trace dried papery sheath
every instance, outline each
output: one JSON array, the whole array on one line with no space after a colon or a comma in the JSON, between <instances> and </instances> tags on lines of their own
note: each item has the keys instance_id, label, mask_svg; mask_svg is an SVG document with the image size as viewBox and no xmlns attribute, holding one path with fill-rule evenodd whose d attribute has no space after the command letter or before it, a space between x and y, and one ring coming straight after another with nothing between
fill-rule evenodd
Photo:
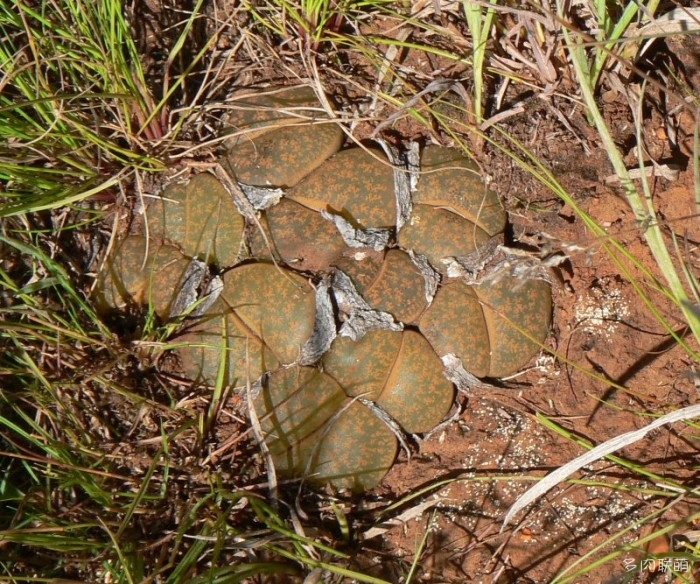
<instances>
[{"instance_id":1,"label":"dried papery sheath","mask_svg":"<svg viewBox=\"0 0 700 584\"><path fill-rule=\"evenodd\" d=\"M440 273L430 265L425 256L409 251L409 255L413 263L419 269L424 280L424 293L426 299L429 305L434 298L440 283Z\"/></svg>"},{"instance_id":2,"label":"dried papery sheath","mask_svg":"<svg viewBox=\"0 0 700 584\"><path fill-rule=\"evenodd\" d=\"M284 195L283 189L279 188L267 188L248 185L239 183L241 190L253 208L257 211L265 210L277 204Z\"/></svg>"},{"instance_id":3,"label":"dried papery sheath","mask_svg":"<svg viewBox=\"0 0 700 584\"><path fill-rule=\"evenodd\" d=\"M538 257L503 246L498 246L497 251L491 258L488 267L479 273L467 278L468 283L482 284L497 283L505 279L511 279L515 281L514 290L518 290L518 282L525 282L529 280L543 280L549 282L550 276L545 263Z\"/></svg>"},{"instance_id":4,"label":"dried papery sheath","mask_svg":"<svg viewBox=\"0 0 700 584\"><path fill-rule=\"evenodd\" d=\"M256 210L242 189L240 184L235 180L231 176L224 166L218 163L214 169L214 173L221 183L232 199L234 204L240 215L244 217L249 224L256 224L258 221Z\"/></svg>"},{"instance_id":5,"label":"dried papery sheath","mask_svg":"<svg viewBox=\"0 0 700 584\"><path fill-rule=\"evenodd\" d=\"M332 277L332 291L339 309L348 316L341 326L339 334L354 340L359 340L369 331L379 329L398 331L403 330L403 326L395 321L392 315L384 312L373 310L359 294L349 277L341 271L337 270Z\"/></svg>"},{"instance_id":6,"label":"dried papery sheath","mask_svg":"<svg viewBox=\"0 0 700 584\"><path fill-rule=\"evenodd\" d=\"M442 258L442 262L446 267L446 273L449 278L463 278L467 281L472 282L476 281L479 275L486 267L491 262L495 259L501 250L500 241L502 241L502 236L492 237L482 246L475 250L467 256Z\"/></svg>"},{"instance_id":7,"label":"dried papery sheath","mask_svg":"<svg viewBox=\"0 0 700 584\"><path fill-rule=\"evenodd\" d=\"M370 248L379 251L386 249L391 235L391 231L387 229L371 228L365 230L357 229L348 221L339 215L330 213L324 210L320 212L323 218L335 224L335 225L347 246L354 248Z\"/></svg>"},{"instance_id":8,"label":"dried papery sheath","mask_svg":"<svg viewBox=\"0 0 700 584\"><path fill-rule=\"evenodd\" d=\"M192 317L198 317L202 315L216 302L223 290L223 281L220 276L215 276L209 280L202 294L201 301L193 310L190 315Z\"/></svg>"},{"instance_id":9,"label":"dried papery sheath","mask_svg":"<svg viewBox=\"0 0 700 584\"><path fill-rule=\"evenodd\" d=\"M468 393L470 389L486 385L482 381L464 369L462 361L453 354L444 355L441 359L444 366L444 374L447 379L454 384L459 391Z\"/></svg>"},{"instance_id":10,"label":"dried papery sheath","mask_svg":"<svg viewBox=\"0 0 700 584\"><path fill-rule=\"evenodd\" d=\"M301 365L310 365L315 364L330 347L337 334L334 314L329 292L329 283L324 280L316 287L316 312L314 328L311 336L302 348L298 362Z\"/></svg>"},{"instance_id":11,"label":"dried papery sheath","mask_svg":"<svg viewBox=\"0 0 700 584\"><path fill-rule=\"evenodd\" d=\"M420 176L420 146L418 142L410 141L405 152L406 165L409 176L409 183L410 191L412 192L416 190Z\"/></svg>"},{"instance_id":12,"label":"dried papery sheath","mask_svg":"<svg viewBox=\"0 0 700 584\"><path fill-rule=\"evenodd\" d=\"M395 193L397 214L396 221L397 233L409 219L411 214L412 206L411 192L413 187L412 183L415 179L415 166L409 166L409 163L399 150L382 139L377 140L381 146L392 164L394 173L394 187ZM415 153L411 153L411 162L415 163Z\"/></svg>"},{"instance_id":13,"label":"dried papery sheath","mask_svg":"<svg viewBox=\"0 0 700 584\"><path fill-rule=\"evenodd\" d=\"M198 300L200 291L205 279L209 272L207 264L194 258L189 264L184 274L182 284L172 305L169 316L172 318L183 314Z\"/></svg>"}]
</instances>

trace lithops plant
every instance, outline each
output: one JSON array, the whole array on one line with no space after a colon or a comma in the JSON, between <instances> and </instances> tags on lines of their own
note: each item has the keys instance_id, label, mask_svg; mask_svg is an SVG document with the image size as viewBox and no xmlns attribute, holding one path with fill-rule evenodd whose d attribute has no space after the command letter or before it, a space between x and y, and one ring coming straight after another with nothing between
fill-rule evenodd
<instances>
[{"instance_id":1,"label":"lithops plant","mask_svg":"<svg viewBox=\"0 0 700 584\"><path fill-rule=\"evenodd\" d=\"M394 192L394 174L391 164L380 150L355 147L343 150L331 158L286 193L287 197L311 209L318 211L322 210L341 215L357 228L394 228L396 223L396 205Z\"/></svg>"},{"instance_id":2,"label":"lithops plant","mask_svg":"<svg viewBox=\"0 0 700 584\"><path fill-rule=\"evenodd\" d=\"M447 209L467 219L490 237L503 232L506 224L506 213L496 193L487 186L477 165L455 149L431 145L423 150L421 158L421 173L417 188L413 196L414 203Z\"/></svg>"},{"instance_id":3,"label":"lithops plant","mask_svg":"<svg viewBox=\"0 0 700 584\"><path fill-rule=\"evenodd\" d=\"M390 468L397 452L397 439L379 412L383 411L405 431L418 433L429 431L447 415L454 397L454 388L442 375L442 364L423 336L413 331L400 332L375 330L356 342L346 337L338 337L323 359L323 370L307 367L287 368L272 372L253 403L277 470L282 473L300 475L316 482L330 482L338 488L347 488L357 491L374 487ZM371 409L370 403L375 403L376 412Z\"/></svg>"},{"instance_id":4,"label":"lithops plant","mask_svg":"<svg viewBox=\"0 0 700 584\"><path fill-rule=\"evenodd\" d=\"M177 336L171 340L185 376L195 382L255 387L253 406L278 473L359 491L376 485L392 465L399 446L395 432L426 433L446 417L454 400L454 386L446 379L441 356L454 355L476 377L503 377L521 368L537 352L549 329L551 310L550 286L543 280L480 276L474 277L502 241L506 215L495 193L484 183L476 165L454 150L431 146L423 150L418 188L412 195L413 212L398 230L394 169L381 149L354 146L342 150L343 132L317 102L314 92L308 88L238 94L227 122L233 133L227 140L223 164L248 193L248 186L285 188L282 199L245 224L228 192L213 175L202 172L186 183L171 185L146 211L149 238L127 238L108 261L98 289L97 302L116 309L130 303L150 306L163 321L173 316L173 304L192 258L216 265L223 286L218 297L185 320ZM470 283L446 269L446 258L459 258L462 274L476 260ZM347 327L355 309L368 316L365 329ZM338 216L347 220L340 235ZM369 245L363 237L379 237Z\"/></svg>"},{"instance_id":5,"label":"lithops plant","mask_svg":"<svg viewBox=\"0 0 700 584\"><path fill-rule=\"evenodd\" d=\"M346 244L334 224L323 217L317 212L289 199L282 199L279 203L266 211L265 216L266 225L270 234L269 241L280 260L299 271L325 272L346 250ZM269 248L259 244L260 253L270 253Z\"/></svg>"},{"instance_id":6,"label":"lithops plant","mask_svg":"<svg viewBox=\"0 0 700 584\"><path fill-rule=\"evenodd\" d=\"M238 267L224 275L224 291L221 296L231 311L237 315L249 330L264 341L281 363L289 364L297 360L305 343L313 332L315 321L315 293L307 279L295 273L272 264L257 262Z\"/></svg>"},{"instance_id":7,"label":"lithops plant","mask_svg":"<svg viewBox=\"0 0 700 584\"><path fill-rule=\"evenodd\" d=\"M409 221L398 234L398 241L401 247L426 256L434 267L446 271L443 259L453 257L458 258L470 256L479 251L489 239L502 234L506 223L506 215L495 192L487 187L473 162L453 149L432 146L425 149L421 161L421 173L416 191L413 195L414 208Z\"/></svg>"},{"instance_id":8,"label":"lithops plant","mask_svg":"<svg viewBox=\"0 0 700 584\"><path fill-rule=\"evenodd\" d=\"M460 216L446 209L434 207L429 205L415 205L410 220L399 233L399 244L403 247L425 256L435 268L445 271L444 259L466 257L471 255L488 241L486 234L472 223Z\"/></svg>"},{"instance_id":9,"label":"lithops plant","mask_svg":"<svg viewBox=\"0 0 700 584\"><path fill-rule=\"evenodd\" d=\"M489 375L493 377L503 377L514 373L523 367L540 350L542 341L546 338L551 326L552 302L551 290L548 283L540 279L523 279L512 277L504 277L475 286L475 290L481 301L492 347Z\"/></svg>"},{"instance_id":10,"label":"lithops plant","mask_svg":"<svg viewBox=\"0 0 700 584\"><path fill-rule=\"evenodd\" d=\"M372 308L391 314L396 320L408 324L416 324L427 304L424 279L422 275L407 253L397 249L392 249L385 254L370 251L361 251L347 256L336 262L335 266L350 277L358 291Z\"/></svg>"},{"instance_id":11,"label":"lithops plant","mask_svg":"<svg viewBox=\"0 0 700 584\"><path fill-rule=\"evenodd\" d=\"M460 359L464 368L477 377L504 377L521 369L540 349L540 345L547 336L551 323L551 291L548 283L539 279L522 279L511 277L504 277L472 287L457 279L444 285L438 292L433 302L421 318L419 325L420 330L440 356L452 354Z\"/></svg>"},{"instance_id":12,"label":"lithops plant","mask_svg":"<svg viewBox=\"0 0 700 584\"><path fill-rule=\"evenodd\" d=\"M454 392L452 385L442 374L443 368L441 362L424 337L415 331L398 331L376 330L368 333L357 342L345 337L338 337L323 359L324 371L339 383L350 397L362 397L371 400L384 409L406 432L417 433L427 432L444 419L453 402Z\"/></svg>"},{"instance_id":13,"label":"lithops plant","mask_svg":"<svg viewBox=\"0 0 700 584\"><path fill-rule=\"evenodd\" d=\"M332 484L337 488L346 488L356 492L368 490L379 483L394 463L398 448L397 439L385 422L378 417L364 404L347 399L334 418L330 420L327 431L322 434L318 450L313 460L313 481Z\"/></svg>"},{"instance_id":14,"label":"lithops plant","mask_svg":"<svg viewBox=\"0 0 700 584\"><path fill-rule=\"evenodd\" d=\"M214 387L220 382L226 386L241 387L253 382L264 372L279 367L279 361L260 338L245 326L223 299L219 298L198 318L187 326L182 334L178 335L171 343L175 353L179 358L181 372L188 380Z\"/></svg>"},{"instance_id":15,"label":"lithops plant","mask_svg":"<svg viewBox=\"0 0 700 584\"><path fill-rule=\"evenodd\" d=\"M315 322L315 294L307 280L295 273L275 265L257 262L237 267L223 275L223 290L217 301L190 330L176 339L178 353L186 376L212 385L216 383L222 358L226 361L226 383L236 387L255 380L264 372L275 368L280 364L290 364L296 361L313 331Z\"/></svg>"},{"instance_id":16,"label":"lithops plant","mask_svg":"<svg viewBox=\"0 0 700 584\"><path fill-rule=\"evenodd\" d=\"M279 87L247 89L240 89L233 94L230 99L230 107L225 120L228 129L225 134L230 134L228 146L246 138L257 131L267 131L272 128L301 123L310 119L326 115L319 103L314 89L309 86Z\"/></svg>"}]
</instances>

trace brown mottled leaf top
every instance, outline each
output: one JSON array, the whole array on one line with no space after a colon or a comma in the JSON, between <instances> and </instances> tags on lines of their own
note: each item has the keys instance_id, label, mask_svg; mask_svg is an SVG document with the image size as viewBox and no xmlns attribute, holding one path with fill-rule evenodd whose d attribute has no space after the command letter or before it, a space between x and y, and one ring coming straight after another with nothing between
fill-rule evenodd
<instances>
[{"instance_id":1,"label":"brown mottled leaf top","mask_svg":"<svg viewBox=\"0 0 700 584\"><path fill-rule=\"evenodd\" d=\"M301 271L325 272L329 270L330 266L343 252L346 248L344 241L333 223L324 219L320 214L288 199L282 199L279 203L266 211L267 222L275 248L281 259L289 265Z\"/></svg>"},{"instance_id":2,"label":"brown mottled leaf top","mask_svg":"<svg viewBox=\"0 0 700 584\"><path fill-rule=\"evenodd\" d=\"M325 160L340 149L345 137L344 133L336 123L329 122L321 124L285 126L257 136L241 138L236 145L227 152L226 160L236 179L243 184L262 187L273 187L288 188L294 186L305 176L322 164Z\"/></svg>"},{"instance_id":3,"label":"brown mottled leaf top","mask_svg":"<svg viewBox=\"0 0 700 584\"><path fill-rule=\"evenodd\" d=\"M407 330L402 332L402 344L383 392L377 401L407 432L414 433L426 432L432 429L446 417L454 400L454 387L444 376L442 362L425 338L418 332Z\"/></svg>"},{"instance_id":4,"label":"brown mottled leaf top","mask_svg":"<svg viewBox=\"0 0 700 584\"><path fill-rule=\"evenodd\" d=\"M477 377L488 375L489 371L491 346L488 331L482 310L474 290L460 281L451 281L439 289L433 302L420 320L419 329L440 357L451 353L460 358L465 369Z\"/></svg>"},{"instance_id":5,"label":"brown mottled leaf top","mask_svg":"<svg viewBox=\"0 0 700 584\"><path fill-rule=\"evenodd\" d=\"M251 331L232 313L221 299L217 299L211 307L197 320L196 324L187 328L185 333L170 341L178 347L174 350L179 357L183 374L188 378L211 386L215 385L221 364L223 358L225 368L224 383L234 387L242 387L249 381L254 382L263 372L279 367L279 362L255 334Z\"/></svg>"},{"instance_id":6,"label":"brown mottled leaf top","mask_svg":"<svg viewBox=\"0 0 700 584\"><path fill-rule=\"evenodd\" d=\"M443 272L446 266L440 260L449 257L461 257L469 255L489 240L488 234L482 229L461 216L446 209L420 204L414 206L410 222L406 224L399 233L398 240L401 247L426 256L432 265Z\"/></svg>"},{"instance_id":7,"label":"brown mottled leaf top","mask_svg":"<svg viewBox=\"0 0 700 584\"><path fill-rule=\"evenodd\" d=\"M373 150L368 152L361 148L352 148L342 151L331 158L304 179L287 193L288 197L312 209L329 211L341 215L353 224L362 228L394 228L396 220L396 210L393 169L383 153Z\"/></svg>"},{"instance_id":8,"label":"brown mottled leaf top","mask_svg":"<svg viewBox=\"0 0 700 584\"><path fill-rule=\"evenodd\" d=\"M165 321L170 315L170 308L178 293L189 262L178 250L170 246L149 242L145 238L137 236L128 236L113 251L100 275L95 294L96 306L103 312L120 310L129 305L151 306L156 314Z\"/></svg>"}]
</instances>

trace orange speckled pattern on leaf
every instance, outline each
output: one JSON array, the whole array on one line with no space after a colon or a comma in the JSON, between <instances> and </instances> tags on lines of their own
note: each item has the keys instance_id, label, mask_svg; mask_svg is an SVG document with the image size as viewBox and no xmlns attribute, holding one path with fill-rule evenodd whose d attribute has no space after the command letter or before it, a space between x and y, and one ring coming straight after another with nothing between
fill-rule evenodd
<instances>
[{"instance_id":1,"label":"orange speckled pattern on leaf","mask_svg":"<svg viewBox=\"0 0 700 584\"><path fill-rule=\"evenodd\" d=\"M334 261L339 258L346 248L345 243L334 224L326 220L318 213L288 199L282 199L279 203L266 211L266 218L274 247L282 261L300 271L327 272Z\"/></svg>"},{"instance_id":2,"label":"orange speckled pattern on leaf","mask_svg":"<svg viewBox=\"0 0 700 584\"><path fill-rule=\"evenodd\" d=\"M552 310L550 286L546 281L533 279L525 280L516 278L506 277L495 282L473 287L482 304L491 342L492 354L488 375L495 377L502 377L514 373L524 366L540 349L540 343L547 335L551 325L551 314Z\"/></svg>"},{"instance_id":3,"label":"orange speckled pattern on leaf","mask_svg":"<svg viewBox=\"0 0 700 584\"><path fill-rule=\"evenodd\" d=\"M346 401L338 416L331 421L326 432L320 439L320 446L314 458L310 480L321 483L330 482L337 488L346 488L356 492L365 491L377 485L392 466L398 450L398 442L391 430L362 403Z\"/></svg>"},{"instance_id":4,"label":"orange speckled pattern on leaf","mask_svg":"<svg viewBox=\"0 0 700 584\"><path fill-rule=\"evenodd\" d=\"M442 287L438 292L432 304L424 314L419 324L419 329L440 356L453 354L462 360L463 367L477 377L488 375L489 371L491 346L484 316L476 295L472 288L459 281L452 281Z\"/></svg>"},{"instance_id":5,"label":"orange speckled pattern on leaf","mask_svg":"<svg viewBox=\"0 0 700 584\"><path fill-rule=\"evenodd\" d=\"M454 400L454 387L444 376L442 363L430 345L422 335L414 331L402 331L402 343L390 376L387 380L386 387L377 401L407 432L414 433L426 432L432 429L446 417Z\"/></svg>"},{"instance_id":6,"label":"orange speckled pattern on leaf","mask_svg":"<svg viewBox=\"0 0 700 584\"><path fill-rule=\"evenodd\" d=\"M419 254L426 256L432 265L443 272L445 267L441 260L450 257L460 257L469 255L489 240L488 234L478 226L449 210L428 205L415 205L410 220L399 233L398 239L401 247Z\"/></svg>"},{"instance_id":7,"label":"orange speckled pattern on leaf","mask_svg":"<svg viewBox=\"0 0 700 584\"><path fill-rule=\"evenodd\" d=\"M226 304L258 338L262 339L281 363L292 363L296 361L304 344L312 334L315 320L315 294L307 279L291 271L272 264L260 263L241 265L224 275L224 290L221 297Z\"/></svg>"},{"instance_id":8,"label":"orange speckled pattern on leaf","mask_svg":"<svg viewBox=\"0 0 700 584\"><path fill-rule=\"evenodd\" d=\"M327 210L341 215L356 226L363 228L393 228L396 222L396 205L394 191L394 176L393 169L383 153L375 150L368 152L361 148L351 148L340 152L327 161L288 192L288 197L312 209L319 210Z\"/></svg>"},{"instance_id":9,"label":"orange speckled pattern on leaf","mask_svg":"<svg viewBox=\"0 0 700 584\"><path fill-rule=\"evenodd\" d=\"M277 187L288 188L294 186L304 177L320 165L330 156L339 150L344 140L344 133L336 123L326 122L310 125L296 125L279 128L258 136L241 138L236 146L229 150L226 160L236 179L243 184L262 187Z\"/></svg>"},{"instance_id":10,"label":"orange speckled pattern on leaf","mask_svg":"<svg viewBox=\"0 0 700 584\"><path fill-rule=\"evenodd\" d=\"M358 291L374 309L390 313L397 320L407 324L416 324L427 303L425 296L423 277L406 252L396 249L388 251L383 261L379 262L375 258L359 261L347 259L338 266L355 282Z\"/></svg>"},{"instance_id":11,"label":"orange speckled pattern on leaf","mask_svg":"<svg viewBox=\"0 0 700 584\"><path fill-rule=\"evenodd\" d=\"M154 200L147 209L147 214L150 236L170 240L179 245L185 255L223 266L231 266L238 260L243 235L244 221L233 202L232 198L219 181L210 173L200 173L186 183L173 183L164 190L162 197Z\"/></svg>"},{"instance_id":12,"label":"orange speckled pattern on leaf","mask_svg":"<svg viewBox=\"0 0 700 584\"><path fill-rule=\"evenodd\" d=\"M336 338L328 352L324 355L323 362L325 371L340 383L349 397L362 397L369 400L376 400L384 389L388 377L398 356L402 341L401 332L385 330L374 330L369 332L359 340L355 341L347 337L340 336Z\"/></svg>"},{"instance_id":13,"label":"orange speckled pattern on leaf","mask_svg":"<svg viewBox=\"0 0 700 584\"><path fill-rule=\"evenodd\" d=\"M506 223L506 213L495 192L489 188L481 177L478 166L457 150L431 145L424 149L421 159L421 173L414 199L415 203L447 208L482 228L490 237L504 231Z\"/></svg>"}]
</instances>

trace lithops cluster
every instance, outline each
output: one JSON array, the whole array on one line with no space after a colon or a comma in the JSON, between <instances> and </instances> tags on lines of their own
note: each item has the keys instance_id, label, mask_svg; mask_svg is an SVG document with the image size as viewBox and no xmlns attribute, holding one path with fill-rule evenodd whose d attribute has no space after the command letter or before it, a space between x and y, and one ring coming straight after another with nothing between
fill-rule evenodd
<instances>
[{"instance_id":1,"label":"lithops cluster","mask_svg":"<svg viewBox=\"0 0 700 584\"><path fill-rule=\"evenodd\" d=\"M221 165L238 184L227 190L212 174L200 173L185 183L172 183L147 209L143 235L127 237L109 258L97 288L97 301L104 310L145 304L163 321L178 316L183 324L172 341L184 375L198 383L253 387L253 406L278 473L362 491L378 483L391 466L398 450L397 433L427 433L448 415L455 394L442 363L459 361L472 375L500 377L518 370L535 354L548 333L551 308L550 286L541 279L515 278L500 270L495 278L479 272L503 238L506 216L496 195L485 184L473 162L454 150L431 145L423 149L417 186L410 193L397 187L395 166L377 145L343 147L344 132L321 108L310 89L279 89L236 95ZM250 195L254 189L283 189L275 205L236 200ZM213 265L221 276L202 278L202 266ZM237 211L258 204L258 214L244 217Z\"/></svg>"}]
</instances>

